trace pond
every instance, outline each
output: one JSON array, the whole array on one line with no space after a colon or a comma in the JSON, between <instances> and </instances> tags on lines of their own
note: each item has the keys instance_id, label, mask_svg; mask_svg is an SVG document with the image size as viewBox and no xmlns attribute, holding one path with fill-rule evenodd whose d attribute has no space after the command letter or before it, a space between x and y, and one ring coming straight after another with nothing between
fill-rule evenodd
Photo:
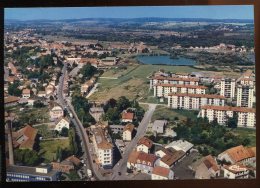
<instances>
[{"instance_id":1,"label":"pond","mask_svg":"<svg viewBox=\"0 0 260 188\"><path fill-rule=\"evenodd\" d=\"M144 64L148 64L163 65L195 65L196 63L196 61L191 59L184 58L180 58L174 59L170 58L170 56L137 56L136 59L142 63Z\"/></svg>"}]
</instances>

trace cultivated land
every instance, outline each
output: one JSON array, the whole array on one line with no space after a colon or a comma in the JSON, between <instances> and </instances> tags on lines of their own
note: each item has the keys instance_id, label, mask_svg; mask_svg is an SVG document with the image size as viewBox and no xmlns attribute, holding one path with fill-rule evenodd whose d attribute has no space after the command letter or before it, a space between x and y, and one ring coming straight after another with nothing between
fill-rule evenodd
<instances>
[{"instance_id":1,"label":"cultivated land","mask_svg":"<svg viewBox=\"0 0 260 188\"><path fill-rule=\"evenodd\" d=\"M56 158L56 152L58 147L62 147L60 148L64 149L69 147L69 140L67 139L62 139L60 140L55 140L41 141L40 144L40 149L39 154L47 161L54 161L52 160Z\"/></svg>"},{"instance_id":2,"label":"cultivated land","mask_svg":"<svg viewBox=\"0 0 260 188\"><path fill-rule=\"evenodd\" d=\"M130 99L134 99L137 95L140 97L146 97L150 94L147 92L149 89L149 81L148 76L152 74L154 71L158 71L160 69L164 69L165 71L178 72L188 72L188 73L198 70L191 67L185 66L178 66L146 65L132 65L126 70L124 75L117 79L99 78L98 83L100 83L98 88L98 92L96 92L88 99L92 100L103 101L112 98L118 99L121 96L125 96ZM115 69L110 69L100 77L105 77L113 75ZM146 101L141 101L144 102Z\"/></svg>"}]
</instances>

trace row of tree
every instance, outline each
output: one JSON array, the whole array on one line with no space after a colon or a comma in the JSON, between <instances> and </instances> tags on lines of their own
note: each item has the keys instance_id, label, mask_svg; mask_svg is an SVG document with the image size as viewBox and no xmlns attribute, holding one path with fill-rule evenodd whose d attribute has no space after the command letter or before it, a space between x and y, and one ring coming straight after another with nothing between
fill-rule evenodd
<instances>
[{"instance_id":1,"label":"row of tree","mask_svg":"<svg viewBox=\"0 0 260 188\"><path fill-rule=\"evenodd\" d=\"M177 139L184 139L196 145L200 145L209 146L208 148L212 148L211 153L212 154L214 155L232 147L239 145L243 145L246 146L250 144L250 140L247 138L241 138L236 136L231 130L226 127L222 125L219 125L216 120L209 122L207 118L199 118L195 120L191 120L190 118L187 118L186 122L178 124L174 129L174 130L177 134ZM234 118L230 119L230 125L233 125L235 122ZM203 154L207 155L210 151L204 151L205 149L204 149L202 155Z\"/></svg>"}]
</instances>

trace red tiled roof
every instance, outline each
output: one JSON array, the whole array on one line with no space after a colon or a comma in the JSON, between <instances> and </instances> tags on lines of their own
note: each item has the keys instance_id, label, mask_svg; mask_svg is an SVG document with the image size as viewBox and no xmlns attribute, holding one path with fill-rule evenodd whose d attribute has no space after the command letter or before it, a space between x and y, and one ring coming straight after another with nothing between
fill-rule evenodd
<instances>
[{"instance_id":1,"label":"red tiled roof","mask_svg":"<svg viewBox=\"0 0 260 188\"><path fill-rule=\"evenodd\" d=\"M9 96L4 99L4 104L12 103L17 102L18 102L20 98L18 97L13 96Z\"/></svg>"},{"instance_id":2,"label":"red tiled roof","mask_svg":"<svg viewBox=\"0 0 260 188\"><path fill-rule=\"evenodd\" d=\"M211 168L215 171L221 170L220 169L217 164L217 163L214 158L210 155L207 156L203 158L205 159L203 161L207 168L210 169Z\"/></svg>"},{"instance_id":3,"label":"red tiled roof","mask_svg":"<svg viewBox=\"0 0 260 188\"><path fill-rule=\"evenodd\" d=\"M167 177L169 176L170 170L170 169L163 167L159 166L155 166L153 169L152 173L160 176Z\"/></svg>"},{"instance_id":4,"label":"red tiled roof","mask_svg":"<svg viewBox=\"0 0 260 188\"><path fill-rule=\"evenodd\" d=\"M224 106L215 106L209 105L205 105L200 108L202 109L209 109L223 111L229 111L244 112L248 112L255 113L255 108L238 107Z\"/></svg>"},{"instance_id":5,"label":"red tiled roof","mask_svg":"<svg viewBox=\"0 0 260 188\"><path fill-rule=\"evenodd\" d=\"M30 94L30 90L28 89L23 89L22 93L25 94Z\"/></svg>"},{"instance_id":6,"label":"red tiled roof","mask_svg":"<svg viewBox=\"0 0 260 188\"><path fill-rule=\"evenodd\" d=\"M123 132L128 130L128 131L132 132L134 129L134 125L132 124L129 124L125 125L125 126L123 130Z\"/></svg>"},{"instance_id":7,"label":"red tiled roof","mask_svg":"<svg viewBox=\"0 0 260 188\"><path fill-rule=\"evenodd\" d=\"M158 157L153 154L149 154L142 152L141 151L137 157L137 163L142 164L143 164L144 160L145 161L147 166L153 166L153 165L157 158ZM150 162L150 165L147 163Z\"/></svg>"},{"instance_id":8,"label":"red tiled roof","mask_svg":"<svg viewBox=\"0 0 260 188\"><path fill-rule=\"evenodd\" d=\"M253 152L248 151L248 149L241 145L239 146L237 146L229 149L223 152L226 153L227 153L231 159L235 162L239 162L245 159L246 159L250 158L255 157Z\"/></svg>"},{"instance_id":9,"label":"red tiled roof","mask_svg":"<svg viewBox=\"0 0 260 188\"><path fill-rule=\"evenodd\" d=\"M181 150L177 151L176 151L171 155L167 154L161 158L161 161L168 165L169 166L171 166L177 161L185 155L185 152Z\"/></svg>"},{"instance_id":10,"label":"red tiled roof","mask_svg":"<svg viewBox=\"0 0 260 188\"><path fill-rule=\"evenodd\" d=\"M129 113L131 112L124 113L123 111L122 118L123 119L131 119L131 121L134 117L134 113Z\"/></svg>"},{"instance_id":11,"label":"red tiled roof","mask_svg":"<svg viewBox=\"0 0 260 188\"><path fill-rule=\"evenodd\" d=\"M225 97L220 95L206 94L199 94L183 93L169 93L168 96L172 96L187 97L185 96L190 97L206 98L212 98L225 99Z\"/></svg>"},{"instance_id":12,"label":"red tiled roof","mask_svg":"<svg viewBox=\"0 0 260 188\"><path fill-rule=\"evenodd\" d=\"M138 142L137 144L138 146L143 144L144 145L148 147L149 148L151 148L153 144L153 143L154 142L149 139L145 137L142 137Z\"/></svg>"}]
</instances>

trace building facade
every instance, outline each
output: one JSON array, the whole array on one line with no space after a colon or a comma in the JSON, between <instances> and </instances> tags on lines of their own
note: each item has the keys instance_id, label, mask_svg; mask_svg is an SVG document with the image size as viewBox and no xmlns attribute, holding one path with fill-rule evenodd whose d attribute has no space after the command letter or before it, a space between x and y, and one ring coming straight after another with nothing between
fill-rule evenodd
<instances>
[{"instance_id":1,"label":"building facade","mask_svg":"<svg viewBox=\"0 0 260 188\"><path fill-rule=\"evenodd\" d=\"M246 107L252 108L253 107L254 99L254 87L249 85L238 85L237 88L237 95L236 93L237 99L237 106Z\"/></svg>"},{"instance_id":2,"label":"building facade","mask_svg":"<svg viewBox=\"0 0 260 188\"><path fill-rule=\"evenodd\" d=\"M196 110L200 109L202 105L209 105L224 106L225 102L225 97L223 96L218 95L200 94L196 94L178 93L171 93L169 94L168 95L168 107L175 109L187 109L192 110L190 109Z\"/></svg>"},{"instance_id":3,"label":"building facade","mask_svg":"<svg viewBox=\"0 0 260 188\"><path fill-rule=\"evenodd\" d=\"M200 94L205 94L206 88L205 86L195 85L186 85L168 84L163 84L159 83L161 84L155 84L153 88L154 88L154 96L157 97L163 97L167 98L169 93L183 93Z\"/></svg>"},{"instance_id":4,"label":"building facade","mask_svg":"<svg viewBox=\"0 0 260 188\"><path fill-rule=\"evenodd\" d=\"M198 117L203 117L201 118L207 117L210 122L216 119L219 124L226 125L228 119L233 117L234 113L237 113L237 126L240 127L255 127L256 121L255 113L255 109L253 108L238 107L224 106L214 106L204 105L206 106L202 106L200 112L199 111Z\"/></svg>"},{"instance_id":5,"label":"building facade","mask_svg":"<svg viewBox=\"0 0 260 188\"><path fill-rule=\"evenodd\" d=\"M227 79L221 79L220 88L220 94L221 96L225 96L227 98L231 98L232 100L235 96L235 86L236 82L235 79L225 78Z\"/></svg>"}]
</instances>

